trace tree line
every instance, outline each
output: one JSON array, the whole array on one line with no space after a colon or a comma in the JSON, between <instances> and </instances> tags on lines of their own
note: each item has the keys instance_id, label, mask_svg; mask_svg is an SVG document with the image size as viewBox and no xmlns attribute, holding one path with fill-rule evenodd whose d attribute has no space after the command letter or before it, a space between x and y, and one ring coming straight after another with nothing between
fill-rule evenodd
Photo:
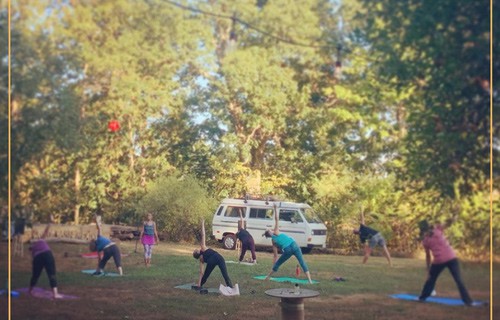
<instances>
[{"instance_id":1,"label":"tree line","mask_svg":"<svg viewBox=\"0 0 500 320\"><path fill-rule=\"evenodd\" d=\"M329 245L333 247L353 246L348 230L359 222L358 216L363 212L368 223L382 231L395 251L412 252L418 246L416 225L421 219L442 220L457 216L449 238L463 254L478 258L488 257L491 237L498 244L498 190L490 190L491 183L498 182L498 124L490 116L490 100L498 108L498 87L490 87L490 39L499 33L490 34L489 1L346 1L341 3L323 0L276 1L198 1L126 0L105 1L75 0L65 1L12 2L9 58L7 50L7 8L1 9L2 78L0 98L7 107L10 93L10 109L1 110L2 204L8 202L8 124L10 120L11 204L31 209L33 220L41 221L53 213L63 222L87 223L96 210L103 210L107 222L135 224L148 209L158 214L158 226L175 240L189 239L200 216L210 217L220 199L254 193L310 203L329 227ZM118 121L119 130L109 130L109 121ZM498 76L498 62L494 60L493 77ZM6 77L10 62L11 92ZM490 199L494 213L490 231Z\"/></svg>"}]
</instances>

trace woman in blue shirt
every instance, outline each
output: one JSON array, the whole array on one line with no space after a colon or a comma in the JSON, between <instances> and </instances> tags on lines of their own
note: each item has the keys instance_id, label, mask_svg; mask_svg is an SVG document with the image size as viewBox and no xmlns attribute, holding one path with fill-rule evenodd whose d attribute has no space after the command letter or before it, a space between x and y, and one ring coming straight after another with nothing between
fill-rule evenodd
<instances>
[{"instance_id":1,"label":"woman in blue shirt","mask_svg":"<svg viewBox=\"0 0 500 320\"><path fill-rule=\"evenodd\" d=\"M279 231L279 213L276 204L274 204L274 209L275 225L273 230L268 230L262 235L268 238L272 238L273 249L274 259L274 264L272 269L265 279L268 280L274 272L277 272L280 266L292 256L292 255L296 257L303 271L307 276L310 284L312 282L309 270L307 265L303 258L301 250L293 238ZM282 255L278 258L278 248L282 250Z\"/></svg>"},{"instance_id":2,"label":"woman in blue shirt","mask_svg":"<svg viewBox=\"0 0 500 320\"><path fill-rule=\"evenodd\" d=\"M97 251L98 262L98 266L94 275L102 275L105 266L108 260L113 257L115 264L120 275L123 275L123 272L121 264L121 254L119 249L117 245L109 239L101 235L101 218L98 214L96 217L96 222L98 233L97 239L90 242L89 249L93 252ZM103 256L101 260L100 252L103 252Z\"/></svg>"}]
</instances>

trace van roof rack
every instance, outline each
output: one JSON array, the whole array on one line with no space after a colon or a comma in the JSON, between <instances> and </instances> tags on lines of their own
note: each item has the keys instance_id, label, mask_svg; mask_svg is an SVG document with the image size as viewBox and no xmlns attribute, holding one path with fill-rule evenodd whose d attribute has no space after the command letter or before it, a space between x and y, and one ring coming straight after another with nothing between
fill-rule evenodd
<instances>
[{"instance_id":1,"label":"van roof rack","mask_svg":"<svg viewBox=\"0 0 500 320\"><path fill-rule=\"evenodd\" d=\"M245 196L241 198L236 198L239 199L244 200L245 204L248 200L255 200L266 201L266 205L267 203L268 205L269 201L284 201L276 196L270 195L265 195L245 194Z\"/></svg>"}]
</instances>

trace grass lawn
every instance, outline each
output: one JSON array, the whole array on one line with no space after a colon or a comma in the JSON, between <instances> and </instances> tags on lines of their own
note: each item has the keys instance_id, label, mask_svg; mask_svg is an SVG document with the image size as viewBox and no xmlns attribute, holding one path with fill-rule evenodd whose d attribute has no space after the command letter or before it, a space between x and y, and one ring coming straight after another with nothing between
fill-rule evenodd
<instances>
[{"instance_id":1,"label":"grass lawn","mask_svg":"<svg viewBox=\"0 0 500 320\"><path fill-rule=\"evenodd\" d=\"M253 276L266 274L271 269L272 255L267 252L257 251L258 264L254 266L227 263L229 274L233 282L239 284L241 295L233 297L212 294L202 295L190 290L175 289L175 286L198 281L198 262L193 259L191 253L196 246L162 243L154 248L152 266L144 268L141 245L135 253L135 242L123 242L119 244L123 253L129 253L122 260L125 277L95 277L81 273L81 270L95 268L97 259L82 259L79 254L89 252L85 245L51 243L51 247L56 259L59 292L78 296L79 300L50 300L31 297L25 294L12 299L11 310L13 320L109 319L280 319L279 299L267 296L264 291L275 288L293 288L292 284L269 281L255 280ZM395 258L393 268L388 267L386 260L381 256L371 257L365 266L361 264L362 257L309 254L305 256L313 277L319 284L300 286L318 291L320 296L305 300L305 319L456 319L490 319L490 307L450 306L393 299L388 295L398 293L419 294L426 277L424 260ZM461 262L461 270L464 281L473 299L490 301L490 275L489 264L469 263ZM26 245L24 258L16 257L12 259L12 289L28 287L31 274L31 258ZM439 296L460 297L450 273L446 269L439 279L436 288ZM294 276L297 260L293 256L274 276ZM7 243L0 243L1 279L7 280ZM218 287L223 280L218 268L215 268L205 287ZM236 252L212 246L225 257L226 261L237 261ZM0 319L7 319L7 299L5 294L0 297ZM47 277L44 272L36 286L49 289ZM494 312L500 319L500 302L495 298ZM106 267L106 271L116 271L111 259ZM494 292L499 293L500 281L494 281ZM331 281L335 277L344 277L345 282Z\"/></svg>"}]
</instances>

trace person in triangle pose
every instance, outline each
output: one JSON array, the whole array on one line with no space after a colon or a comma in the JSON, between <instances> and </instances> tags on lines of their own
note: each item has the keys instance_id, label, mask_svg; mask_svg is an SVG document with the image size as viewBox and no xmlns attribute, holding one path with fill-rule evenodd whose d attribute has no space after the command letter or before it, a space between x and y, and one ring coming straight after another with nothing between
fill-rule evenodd
<instances>
[{"instance_id":1,"label":"person in triangle pose","mask_svg":"<svg viewBox=\"0 0 500 320\"><path fill-rule=\"evenodd\" d=\"M370 256L372 251L377 245L382 247L384 256L385 256L390 266L392 267L392 262L390 254L387 247L386 242L384 238L380 232L376 230L365 225L364 215L361 212L361 221L359 229L354 229L353 232L354 234L359 235L360 240L364 245L364 251L363 264L365 264Z\"/></svg>"},{"instance_id":2,"label":"person in triangle pose","mask_svg":"<svg viewBox=\"0 0 500 320\"><path fill-rule=\"evenodd\" d=\"M273 230L266 230L263 235L267 238L271 238L272 240L274 259L274 263L272 269L266 277L265 280L268 280L274 272L277 272L280 266L285 262L292 256L295 256L299 263L303 271L306 275L310 283L312 284L310 273L307 265L303 258L301 250L294 239L286 234L279 231L279 212L276 203L274 203L274 212L275 224ZM282 255L278 258L278 249L282 250Z\"/></svg>"},{"instance_id":3,"label":"person in triangle pose","mask_svg":"<svg viewBox=\"0 0 500 320\"><path fill-rule=\"evenodd\" d=\"M200 249L195 249L193 252L193 258L199 261L199 278L197 284L197 288L201 289L208 279L215 267L219 267L219 268L224 279L227 287L225 289L224 293L231 295L237 292L239 293L238 285L233 286L232 282L228 274L226 265L225 260L222 255L210 248L206 247L205 232L205 222L202 218L201 231Z\"/></svg>"},{"instance_id":4,"label":"person in triangle pose","mask_svg":"<svg viewBox=\"0 0 500 320\"><path fill-rule=\"evenodd\" d=\"M56 299L62 298L62 295L58 293L56 274L56 267L55 260L50 247L45 240L48 234L53 219L51 215L51 220L47 225L43 233L39 239L31 239L30 250L33 258L32 265L32 276L30 281L29 294L33 295L33 290L44 268L45 268L53 294L53 298Z\"/></svg>"},{"instance_id":5,"label":"person in triangle pose","mask_svg":"<svg viewBox=\"0 0 500 320\"><path fill-rule=\"evenodd\" d=\"M108 238L102 236L101 217L99 214L95 216L96 224L98 232L97 239L90 241L89 248L91 252L97 251L98 265L96 270L93 275L104 275L104 269L109 259L113 257L116 267L120 276L124 275L121 263L121 254L119 249L117 245ZM101 259L101 252L104 252Z\"/></svg>"},{"instance_id":6,"label":"person in triangle pose","mask_svg":"<svg viewBox=\"0 0 500 320\"><path fill-rule=\"evenodd\" d=\"M250 249L252 257L252 263L256 263L256 259L255 244L254 240L251 234L246 230L244 221L241 210L239 211L240 219L240 223L238 232L236 234L237 239L241 242L241 253L239 257L239 262L242 262L248 249Z\"/></svg>"},{"instance_id":7,"label":"person in triangle pose","mask_svg":"<svg viewBox=\"0 0 500 320\"><path fill-rule=\"evenodd\" d=\"M470 306L473 302L462 280L460 273L459 262L454 251L450 245L443 232L454 220L450 219L444 224L430 225L427 220L419 222L420 236L426 255L426 262L428 273L428 277L425 283L419 298L420 301L425 301L432 293L435 288L436 281L442 271L446 268L448 268L458 288L464 304ZM431 252L433 258L431 260Z\"/></svg>"}]
</instances>

